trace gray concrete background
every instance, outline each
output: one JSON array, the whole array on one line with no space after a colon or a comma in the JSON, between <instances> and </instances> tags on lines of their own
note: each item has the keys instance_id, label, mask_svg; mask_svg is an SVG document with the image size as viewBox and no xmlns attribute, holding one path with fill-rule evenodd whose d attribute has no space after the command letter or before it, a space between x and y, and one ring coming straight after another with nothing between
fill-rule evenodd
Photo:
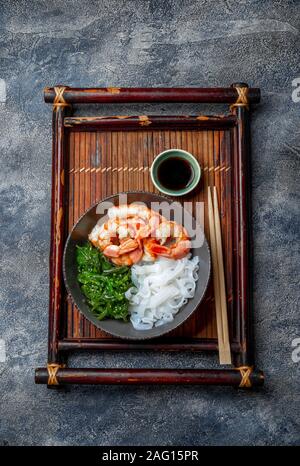
<instances>
[{"instance_id":1,"label":"gray concrete background","mask_svg":"<svg viewBox=\"0 0 300 466\"><path fill-rule=\"evenodd\" d=\"M31 1L1 0L0 5L0 76L0 80L1 224L1 303L0 338L6 347L6 362L2 351L0 361L0 444L23 445L123 445L128 444L179 445L228 445L299 444L299 363L292 362L292 340L299 337L299 156L299 103L292 101L292 80L300 78L299 57L300 1L288 1L202 1L167 0L163 1ZM262 102L252 115L252 145L255 264L254 298L257 364L266 374L266 387L258 392L238 392L230 388L164 387L74 387L68 392L56 392L34 384L34 368L46 363L51 149L51 108L43 103L42 89L57 83L74 86L225 86L236 81L245 81L262 89ZM152 355L141 353L132 355L110 354L88 355L72 360L72 364L84 364L162 367L166 365L199 367L209 364L201 355ZM199 111L199 107L172 106L172 112ZM156 106L152 112L171 112L167 106Z\"/></svg>"}]
</instances>

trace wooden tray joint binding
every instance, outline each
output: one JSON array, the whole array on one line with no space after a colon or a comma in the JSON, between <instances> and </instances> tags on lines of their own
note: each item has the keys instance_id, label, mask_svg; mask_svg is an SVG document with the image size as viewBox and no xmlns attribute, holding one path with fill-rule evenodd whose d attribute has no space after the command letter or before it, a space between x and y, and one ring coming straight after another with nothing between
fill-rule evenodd
<instances>
[{"instance_id":1,"label":"wooden tray joint binding","mask_svg":"<svg viewBox=\"0 0 300 466\"><path fill-rule=\"evenodd\" d=\"M54 385L55 386L59 385L59 383L57 379L57 374L58 370L63 368L66 366L63 364L57 364L53 363L47 365L48 377L47 385L50 386Z\"/></svg>"},{"instance_id":2,"label":"wooden tray joint binding","mask_svg":"<svg viewBox=\"0 0 300 466\"><path fill-rule=\"evenodd\" d=\"M53 103L53 111L55 112L60 107L70 107L71 109L71 104L67 103L64 98L64 93L67 88L66 86L56 86L55 88L54 86L55 95Z\"/></svg>"},{"instance_id":3,"label":"wooden tray joint binding","mask_svg":"<svg viewBox=\"0 0 300 466\"><path fill-rule=\"evenodd\" d=\"M249 110L248 87L248 86L242 83L240 84L235 85L231 86L236 89L238 97L237 98L236 102L229 106L231 111L236 107L244 107L248 110Z\"/></svg>"},{"instance_id":4,"label":"wooden tray joint binding","mask_svg":"<svg viewBox=\"0 0 300 466\"><path fill-rule=\"evenodd\" d=\"M254 369L253 366L242 366L237 368L236 369L240 372L241 376L241 381L239 385L239 388L252 388L251 375Z\"/></svg>"}]
</instances>

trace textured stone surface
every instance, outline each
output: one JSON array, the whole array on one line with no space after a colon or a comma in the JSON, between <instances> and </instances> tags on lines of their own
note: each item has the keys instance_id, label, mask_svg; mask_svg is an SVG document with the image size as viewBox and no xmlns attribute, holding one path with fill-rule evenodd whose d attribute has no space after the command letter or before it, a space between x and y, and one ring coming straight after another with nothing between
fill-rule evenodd
<instances>
[{"instance_id":1,"label":"textured stone surface","mask_svg":"<svg viewBox=\"0 0 300 466\"><path fill-rule=\"evenodd\" d=\"M292 80L299 77L299 1L243 0L188 1L178 0L152 1L33 1L11 0L0 4L0 78L6 81L7 103L0 103L1 203L1 303L0 338L6 342L6 363L0 362L0 443L26 445L32 444L55 445L161 444L228 445L299 444L299 364L292 362L292 340L299 336L299 180L299 103L292 103ZM34 368L46 362L51 146L51 109L43 103L42 92L44 86L59 83L76 86L224 86L236 81L244 81L262 89L262 103L254 112L252 121L253 137L252 142L255 266L254 296L257 366L266 372L266 387L260 392L238 392L229 388L159 387L76 387L67 392L51 391L33 384ZM166 365L199 367L207 363L207 358L197 355L153 355L141 353L130 355L112 354L84 355L77 364L162 367ZM177 106L172 111L192 111L191 107ZM162 112L171 110L159 104L154 110Z\"/></svg>"}]
</instances>

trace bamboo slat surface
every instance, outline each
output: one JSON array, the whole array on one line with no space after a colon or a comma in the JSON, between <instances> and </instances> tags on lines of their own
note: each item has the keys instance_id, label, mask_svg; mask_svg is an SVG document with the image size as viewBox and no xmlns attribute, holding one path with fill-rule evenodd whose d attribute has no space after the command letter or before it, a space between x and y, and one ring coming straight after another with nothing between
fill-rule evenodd
<instances>
[{"instance_id":1,"label":"bamboo slat surface","mask_svg":"<svg viewBox=\"0 0 300 466\"><path fill-rule=\"evenodd\" d=\"M150 167L155 155L170 148L180 148L191 152L198 160L202 169L201 187L197 192L185 197L186 201L205 201L204 222L205 235L209 241L209 236L207 204L207 187L216 185L218 192L222 232L227 299L228 303L229 329L232 335L233 313L233 280L232 207L232 180L231 167L230 132L226 130L191 131L185 130L154 130L146 129L132 132L121 131L81 132L70 130L68 137L68 156L69 162L67 178L69 188L68 209L68 232L89 206L109 195L128 190L156 191L150 180ZM187 322L164 338L169 341L171 337L203 339L217 338L214 297L212 283L210 283L205 299L199 308ZM66 338L84 338L111 339L112 337L97 329L83 317L68 297L67 306Z\"/></svg>"}]
</instances>

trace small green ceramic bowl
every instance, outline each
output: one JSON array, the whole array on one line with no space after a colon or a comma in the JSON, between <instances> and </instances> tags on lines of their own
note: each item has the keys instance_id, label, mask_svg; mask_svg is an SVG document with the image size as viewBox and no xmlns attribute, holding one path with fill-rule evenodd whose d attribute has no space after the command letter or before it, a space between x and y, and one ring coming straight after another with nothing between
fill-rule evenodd
<instances>
[{"instance_id":1,"label":"small green ceramic bowl","mask_svg":"<svg viewBox=\"0 0 300 466\"><path fill-rule=\"evenodd\" d=\"M174 196L181 196L185 195L195 189L199 182L201 177L201 168L198 162L194 156L188 152L180 149L169 149L157 155L152 164L150 171L151 178L154 185L159 191L167 195ZM159 168L164 161L168 160L173 158L178 159L182 159L188 163L192 173L190 180L187 185L183 188L171 189L163 185L159 178L158 174Z\"/></svg>"}]
</instances>

